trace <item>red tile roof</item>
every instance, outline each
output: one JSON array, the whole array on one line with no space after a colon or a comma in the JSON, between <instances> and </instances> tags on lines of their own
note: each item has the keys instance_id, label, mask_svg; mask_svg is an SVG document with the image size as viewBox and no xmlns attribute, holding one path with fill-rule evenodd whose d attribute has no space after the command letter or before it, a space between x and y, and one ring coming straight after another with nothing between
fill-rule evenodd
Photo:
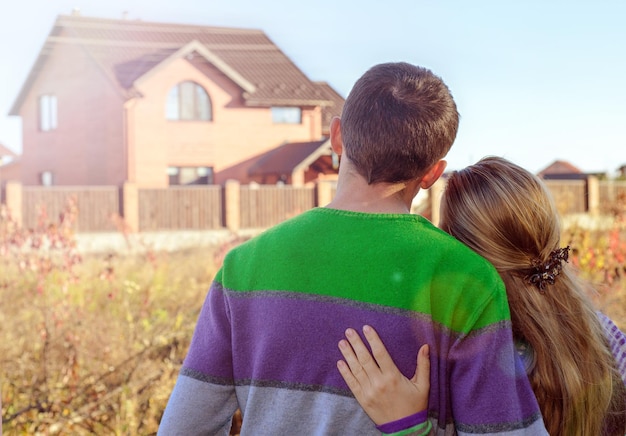
<instances>
[{"instance_id":1,"label":"red tile roof","mask_svg":"<svg viewBox=\"0 0 626 436\"><path fill-rule=\"evenodd\" d=\"M75 16L59 16L56 21L11 111L11 115L18 115L21 104L38 73L44 66L47 58L56 46L67 44L80 44L92 58L119 87L120 91L127 97L135 95L134 82L153 69L173 56L195 56L195 62L204 62L214 65L242 87L243 97L247 105L276 105L323 106L336 104L336 99L326 86L311 81L261 30L123 20L103 19Z\"/></svg>"},{"instance_id":2,"label":"red tile roof","mask_svg":"<svg viewBox=\"0 0 626 436\"><path fill-rule=\"evenodd\" d=\"M260 176L270 174L290 174L299 165L309 158L313 157L316 158L325 152L330 155L331 151L330 143L326 140L308 142L286 143L262 155L248 170L249 176Z\"/></svg>"},{"instance_id":3,"label":"red tile roof","mask_svg":"<svg viewBox=\"0 0 626 436\"><path fill-rule=\"evenodd\" d=\"M569 174L567 175L576 174L584 174L580 169L569 163L561 160L557 160L538 173L539 176L541 177L553 175L558 175Z\"/></svg>"},{"instance_id":4,"label":"red tile roof","mask_svg":"<svg viewBox=\"0 0 626 436\"><path fill-rule=\"evenodd\" d=\"M322 107L322 130L323 134L329 136L329 128L331 120L335 116L340 116L344 105L345 99L326 82L315 82L320 88L327 99L333 102L331 105Z\"/></svg>"}]
</instances>

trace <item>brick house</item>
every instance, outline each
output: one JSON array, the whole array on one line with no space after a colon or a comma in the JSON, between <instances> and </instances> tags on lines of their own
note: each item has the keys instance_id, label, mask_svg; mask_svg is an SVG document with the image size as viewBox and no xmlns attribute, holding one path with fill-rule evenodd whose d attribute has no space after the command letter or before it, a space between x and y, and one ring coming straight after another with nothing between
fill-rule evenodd
<instances>
[{"instance_id":1,"label":"brick house","mask_svg":"<svg viewBox=\"0 0 626 436\"><path fill-rule=\"evenodd\" d=\"M560 160L556 160L538 173L537 175L544 180L582 180L586 179L588 175L578 168L567 161Z\"/></svg>"},{"instance_id":2,"label":"brick house","mask_svg":"<svg viewBox=\"0 0 626 436\"><path fill-rule=\"evenodd\" d=\"M221 183L233 177L243 183L281 181L300 184L316 179L319 175L337 173L326 136L329 119L341 111L344 99L326 83L312 81L260 30L92 18L73 15L58 17L9 113L22 118L23 144L20 160L21 182L26 185L121 185L129 181L139 187L165 187L178 184ZM292 158L297 149L299 158Z\"/></svg>"}]
</instances>

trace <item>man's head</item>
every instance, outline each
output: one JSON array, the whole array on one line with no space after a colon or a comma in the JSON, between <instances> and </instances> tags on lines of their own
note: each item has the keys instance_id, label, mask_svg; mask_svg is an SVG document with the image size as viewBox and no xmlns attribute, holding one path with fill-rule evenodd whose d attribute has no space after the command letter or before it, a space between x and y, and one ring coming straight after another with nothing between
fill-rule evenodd
<instances>
[{"instance_id":1,"label":"man's head","mask_svg":"<svg viewBox=\"0 0 626 436\"><path fill-rule=\"evenodd\" d=\"M440 78L427 69L405 63L386 63L372 67L357 81L345 102L340 122L341 130L342 151L368 183L396 183L411 180L421 176L433 165L447 154L456 136L459 118L456 106L448 88Z\"/></svg>"}]
</instances>

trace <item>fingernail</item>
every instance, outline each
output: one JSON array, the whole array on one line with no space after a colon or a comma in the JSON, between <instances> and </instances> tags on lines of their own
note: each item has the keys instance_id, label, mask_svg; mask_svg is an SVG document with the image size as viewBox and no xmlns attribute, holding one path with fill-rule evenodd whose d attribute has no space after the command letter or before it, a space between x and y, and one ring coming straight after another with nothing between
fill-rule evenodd
<instances>
[{"instance_id":1,"label":"fingernail","mask_svg":"<svg viewBox=\"0 0 626 436\"><path fill-rule=\"evenodd\" d=\"M372 331L372 327L368 325L364 325L363 328L363 332L366 333L370 333Z\"/></svg>"},{"instance_id":2,"label":"fingernail","mask_svg":"<svg viewBox=\"0 0 626 436\"><path fill-rule=\"evenodd\" d=\"M354 337L356 334L355 330L351 329L353 328L348 328L345 333L347 337Z\"/></svg>"}]
</instances>

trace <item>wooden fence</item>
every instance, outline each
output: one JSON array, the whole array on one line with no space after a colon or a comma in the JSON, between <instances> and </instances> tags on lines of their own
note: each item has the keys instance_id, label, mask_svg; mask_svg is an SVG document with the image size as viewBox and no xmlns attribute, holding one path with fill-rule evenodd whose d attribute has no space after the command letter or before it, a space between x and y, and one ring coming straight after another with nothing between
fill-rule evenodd
<instances>
[{"instance_id":1,"label":"wooden fence","mask_svg":"<svg viewBox=\"0 0 626 436\"><path fill-rule=\"evenodd\" d=\"M324 181L314 186L302 187L267 185L241 185L236 182L229 182L224 186L217 185L201 186L179 186L162 189L144 189L128 184L121 188L113 186L94 187L26 186L12 182L8 183L3 191L3 198L14 219L24 227L33 228L40 222L58 222L60 216L68 211L68 207L77 208L78 214L75 230L82 233L93 232L108 232L124 229L129 231L206 230L227 228L233 230L267 228L319 205L328 204L334 193L334 182Z\"/></svg>"},{"instance_id":2,"label":"wooden fence","mask_svg":"<svg viewBox=\"0 0 626 436\"><path fill-rule=\"evenodd\" d=\"M67 212L68 207L77 209L77 221L75 225L76 231L85 232L115 230L114 219L119 212L120 206L120 189L114 186L92 187L55 187L51 190L40 187L26 186L22 188L22 225L27 228L35 228L40 222L58 222L60 215Z\"/></svg>"},{"instance_id":3,"label":"wooden fence","mask_svg":"<svg viewBox=\"0 0 626 436\"><path fill-rule=\"evenodd\" d=\"M609 212L619 203L626 204L626 181L622 180L618 181L603 181L599 182L599 190L600 212L605 213Z\"/></svg>"},{"instance_id":4,"label":"wooden fence","mask_svg":"<svg viewBox=\"0 0 626 436\"><path fill-rule=\"evenodd\" d=\"M587 191L587 180L544 180L545 184L551 192L556 204L557 209L561 215L584 213L589 210Z\"/></svg>"},{"instance_id":5,"label":"wooden fence","mask_svg":"<svg viewBox=\"0 0 626 436\"><path fill-rule=\"evenodd\" d=\"M177 186L166 189L138 189L138 215L139 219L138 226L138 231L156 231L176 229L203 230L210 229L217 229L223 227L222 220L222 190L220 186L199 186L181 187Z\"/></svg>"},{"instance_id":6,"label":"wooden fence","mask_svg":"<svg viewBox=\"0 0 626 436\"><path fill-rule=\"evenodd\" d=\"M241 221L240 228L266 228L299 214L316 206L314 187L301 187L264 185L241 186L240 199Z\"/></svg>"},{"instance_id":7,"label":"wooden fence","mask_svg":"<svg viewBox=\"0 0 626 436\"><path fill-rule=\"evenodd\" d=\"M18 183L7 183L2 193L2 198L16 220L25 227L32 228L45 217L56 223L71 200L79 212L75 230L82 233L116 231L122 225L131 231L206 230L227 228L231 230L267 228L314 207L327 204L332 198L335 187L333 181L322 181L313 186L302 187L267 185L241 185L236 182L229 182L224 186L190 186L159 189L143 189L128 184L120 188L115 186L59 187L22 186ZM585 213L607 213L617 202L626 200L626 181L599 181L592 177L585 180L545 180L546 184L554 196L559 212L563 215ZM438 195L430 195L430 205L433 221L437 221ZM441 192L443 181L439 183L431 192Z\"/></svg>"},{"instance_id":8,"label":"wooden fence","mask_svg":"<svg viewBox=\"0 0 626 436\"><path fill-rule=\"evenodd\" d=\"M611 213L616 206L626 204L626 180L599 180L595 177L591 176L584 180L576 180L572 181L564 180L545 180L546 185L550 190L555 200L558 210L562 215L586 213L599 214L604 214Z\"/></svg>"}]
</instances>

